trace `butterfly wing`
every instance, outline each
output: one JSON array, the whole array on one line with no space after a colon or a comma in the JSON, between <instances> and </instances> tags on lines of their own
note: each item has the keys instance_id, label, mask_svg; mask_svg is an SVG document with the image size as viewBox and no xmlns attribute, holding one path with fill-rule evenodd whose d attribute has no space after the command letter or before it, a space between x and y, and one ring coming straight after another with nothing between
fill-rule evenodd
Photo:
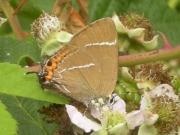
<instances>
[{"instance_id":1,"label":"butterfly wing","mask_svg":"<svg viewBox=\"0 0 180 135\"><path fill-rule=\"evenodd\" d=\"M52 85L69 97L70 97L82 102L88 102L95 98L105 97L111 94L116 84L118 71L118 55L117 34L116 29L114 23L111 18L105 18L107 19L102 19L92 24L74 36L72 40L70 41L68 45L59 50L58 55L68 50L71 52L67 56L62 58L61 62L58 63L58 68L54 70L54 76L52 80L53 81Z\"/></svg>"}]
</instances>

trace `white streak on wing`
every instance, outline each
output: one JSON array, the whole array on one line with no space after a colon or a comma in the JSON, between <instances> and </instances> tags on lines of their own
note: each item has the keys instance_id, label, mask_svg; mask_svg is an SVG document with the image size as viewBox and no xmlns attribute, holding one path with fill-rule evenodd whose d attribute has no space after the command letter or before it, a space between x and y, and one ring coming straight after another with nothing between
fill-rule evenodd
<instances>
[{"instance_id":1,"label":"white streak on wing","mask_svg":"<svg viewBox=\"0 0 180 135\"><path fill-rule=\"evenodd\" d=\"M71 93L67 88L63 85L60 80L64 77L61 74L66 71L73 70L73 69L88 68L88 67L95 66L95 64L94 63L90 63L85 65L81 65L81 66L74 66L69 68L65 68L61 70L58 74L59 74L59 77L57 78L57 77L53 77L53 80L55 80L58 81L58 82L64 89L66 92ZM60 89L60 87L57 84L55 84ZM59 80L59 81L58 80Z\"/></svg>"},{"instance_id":2,"label":"white streak on wing","mask_svg":"<svg viewBox=\"0 0 180 135\"><path fill-rule=\"evenodd\" d=\"M63 78L61 74L63 72L67 70L66 68L62 70L58 73L60 77L56 78L58 77L53 77L53 80L59 81L57 82L63 87L66 92L71 93L60 81L57 80L61 80ZM55 85L60 89L61 89L56 83Z\"/></svg>"},{"instance_id":3,"label":"white streak on wing","mask_svg":"<svg viewBox=\"0 0 180 135\"><path fill-rule=\"evenodd\" d=\"M112 42L106 42L94 43L86 44L85 47L92 46L111 46L116 44L116 39Z\"/></svg>"},{"instance_id":4,"label":"white streak on wing","mask_svg":"<svg viewBox=\"0 0 180 135\"><path fill-rule=\"evenodd\" d=\"M96 66L95 65L94 63L90 63L85 65L79 66L74 66L67 69L68 70L78 69L83 68L87 68L92 66Z\"/></svg>"},{"instance_id":5,"label":"white streak on wing","mask_svg":"<svg viewBox=\"0 0 180 135\"><path fill-rule=\"evenodd\" d=\"M93 45L99 45L99 43L93 43Z\"/></svg>"},{"instance_id":6,"label":"white streak on wing","mask_svg":"<svg viewBox=\"0 0 180 135\"><path fill-rule=\"evenodd\" d=\"M61 80L63 78L61 74L62 73L65 71L67 71L67 69L65 68L59 72L58 71L58 75L61 77L56 78L58 77L53 77L54 80Z\"/></svg>"},{"instance_id":7,"label":"white streak on wing","mask_svg":"<svg viewBox=\"0 0 180 135\"><path fill-rule=\"evenodd\" d=\"M62 87L63 87L66 92L71 93L64 85L60 83ZM60 89L62 89L58 86L60 85L55 84L57 88L58 87Z\"/></svg>"},{"instance_id":8,"label":"white streak on wing","mask_svg":"<svg viewBox=\"0 0 180 135\"><path fill-rule=\"evenodd\" d=\"M74 66L69 68L65 68L58 72L58 73L60 77L55 79L59 80L57 79L62 79L63 77L61 74L66 71L73 70L74 69L87 68L92 66L96 66L95 65L94 63L89 63L89 64L78 66Z\"/></svg>"},{"instance_id":9,"label":"white streak on wing","mask_svg":"<svg viewBox=\"0 0 180 135\"><path fill-rule=\"evenodd\" d=\"M62 84L61 83L62 86L65 90L66 91L69 93L72 93Z\"/></svg>"},{"instance_id":10,"label":"white streak on wing","mask_svg":"<svg viewBox=\"0 0 180 135\"><path fill-rule=\"evenodd\" d=\"M65 67L64 69L59 72L59 74L60 74L67 70Z\"/></svg>"}]
</instances>

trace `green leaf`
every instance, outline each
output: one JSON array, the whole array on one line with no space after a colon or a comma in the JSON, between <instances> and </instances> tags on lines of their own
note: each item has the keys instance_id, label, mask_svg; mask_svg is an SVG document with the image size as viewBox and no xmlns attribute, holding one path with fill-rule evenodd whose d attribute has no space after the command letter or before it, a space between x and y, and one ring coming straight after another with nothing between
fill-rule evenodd
<instances>
[{"instance_id":1,"label":"green leaf","mask_svg":"<svg viewBox=\"0 0 180 135\"><path fill-rule=\"evenodd\" d=\"M117 12L117 16L122 10L124 12L128 7L131 2L132 1L124 0L92 0L88 1L89 3L89 14L91 21L91 22L104 17L112 17L113 13L113 12Z\"/></svg>"},{"instance_id":2,"label":"green leaf","mask_svg":"<svg viewBox=\"0 0 180 135\"><path fill-rule=\"evenodd\" d=\"M15 119L13 118L12 117L10 113L6 110L6 106L0 101L0 135L12 135L17 134L17 123Z\"/></svg>"},{"instance_id":3,"label":"green leaf","mask_svg":"<svg viewBox=\"0 0 180 135\"><path fill-rule=\"evenodd\" d=\"M65 100L57 94L47 91L42 90L41 86L38 81L37 76L36 74L30 74L26 75L24 74L28 72L28 70L26 70L17 65L13 64L5 63L0 63L0 85L0 93L11 95L18 96L35 99L46 101L54 103L63 104L67 103L67 101Z\"/></svg>"},{"instance_id":4,"label":"green leaf","mask_svg":"<svg viewBox=\"0 0 180 135\"><path fill-rule=\"evenodd\" d=\"M45 0L41 1L33 0L28 0L29 3L27 3L37 9L46 11L47 12L51 12L52 10L52 8L55 2L55 0Z\"/></svg>"},{"instance_id":5,"label":"green leaf","mask_svg":"<svg viewBox=\"0 0 180 135\"><path fill-rule=\"evenodd\" d=\"M9 62L19 64L19 63L23 57L28 57L34 60L35 61L39 61L40 59L40 51L37 45L38 44L36 44L32 42L27 41L17 40L10 38L0 37L0 62Z\"/></svg>"},{"instance_id":6,"label":"green leaf","mask_svg":"<svg viewBox=\"0 0 180 135\"><path fill-rule=\"evenodd\" d=\"M149 19L156 31L160 31L164 33L167 37L169 40L171 44L175 45L180 44L180 41L178 35L180 35L180 24L179 26L180 18L180 14L176 11L170 8L168 5L167 1L163 0L132 0L134 1L128 0L90 0L89 3L89 13L91 20L91 22L103 17L112 16L113 12L117 12L117 15L126 13L135 12L141 14L139 15L144 14L145 17Z\"/></svg>"},{"instance_id":7,"label":"green leaf","mask_svg":"<svg viewBox=\"0 0 180 135\"><path fill-rule=\"evenodd\" d=\"M6 105L8 110L18 122L18 135L53 135L57 127L57 125L48 123L45 121L43 121L43 117L45 117L37 112L37 111L44 106L48 106L49 104L50 103L35 100L24 98L17 97L13 96L5 95L0 95L0 100ZM9 122L8 127L11 127L10 123ZM3 135L10 135L8 134L0 134ZM1 116L0 118L6 118ZM9 128L8 129L9 131Z\"/></svg>"}]
</instances>

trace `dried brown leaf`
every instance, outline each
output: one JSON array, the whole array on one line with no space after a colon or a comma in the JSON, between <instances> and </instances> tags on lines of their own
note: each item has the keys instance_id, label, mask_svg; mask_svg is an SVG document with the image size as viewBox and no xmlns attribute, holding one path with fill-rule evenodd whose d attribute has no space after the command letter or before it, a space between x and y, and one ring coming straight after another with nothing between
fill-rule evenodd
<instances>
[{"instance_id":1,"label":"dried brown leaf","mask_svg":"<svg viewBox=\"0 0 180 135\"><path fill-rule=\"evenodd\" d=\"M54 14L58 17L60 17L63 12L63 10L66 6L67 4L72 2L72 0L56 0L54 4L54 6L52 12Z\"/></svg>"},{"instance_id":2,"label":"dried brown leaf","mask_svg":"<svg viewBox=\"0 0 180 135\"><path fill-rule=\"evenodd\" d=\"M84 21L80 15L74 8L69 6L68 8L67 6L67 10L69 14L68 22L66 23L69 30L70 31L72 32L70 33L74 33L72 34L76 33L86 26Z\"/></svg>"},{"instance_id":3,"label":"dried brown leaf","mask_svg":"<svg viewBox=\"0 0 180 135\"><path fill-rule=\"evenodd\" d=\"M86 19L85 21L76 9L74 9L71 5L70 7L72 0L61 0L63 1L56 0L54 6L52 13L56 15L63 23L64 21L64 28L65 26L64 30L70 33L74 34L76 33L86 26L87 24ZM84 10L84 15L84 16L88 16L86 15L85 15L87 12L87 1L86 3L84 2L80 2L81 8L79 9ZM66 12L63 11L67 10L66 11ZM87 20L87 17L86 18Z\"/></svg>"},{"instance_id":4,"label":"dried brown leaf","mask_svg":"<svg viewBox=\"0 0 180 135\"><path fill-rule=\"evenodd\" d=\"M88 9L88 0L76 0L78 4L79 10L79 12L82 17L83 18L86 25L89 23Z\"/></svg>"}]
</instances>

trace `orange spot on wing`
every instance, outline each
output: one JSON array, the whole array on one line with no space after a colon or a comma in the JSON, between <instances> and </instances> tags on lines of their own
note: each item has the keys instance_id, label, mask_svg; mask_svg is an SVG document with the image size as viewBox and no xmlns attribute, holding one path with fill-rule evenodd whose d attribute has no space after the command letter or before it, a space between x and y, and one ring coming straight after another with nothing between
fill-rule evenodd
<instances>
[{"instance_id":1,"label":"orange spot on wing","mask_svg":"<svg viewBox=\"0 0 180 135\"><path fill-rule=\"evenodd\" d=\"M52 79L52 76L48 76L50 75L44 77L46 81L48 81Z\"/></svg>"},{"instance_id":2,"label":"orange spot on wing","mask_svg":"<svg viewBox=\"0 0 180 135\"><path fill-rule=\"evenodd\" d=\"M56 55L49 60L50 63L51 61L51 65L49 66L46 65L45 67L45 71L49 74L45 76L44 77L47 82L48 81L52 79L53 75L53 70L57 68L57 63L58 65L59 61L60 63L63 58L64 57L71 52L68 50L66 50L62 52L61 53Z\"/></svg>"},{"instance_id":3,"label":"orange spot on wing","mask_svg":"<svg viewBox=\"0 0 180 135\"><path fill-rule=\"evenodd\" d=\"M49 71L48 74L48 76L53 76L53 72L51 71Z\"/></svg>"},{"instance_id":4,"label":"orange spot on wing","mask_svg":"<svg viewBox=\"0 0 180 135\"><path fill-rule=\"evenodd\" d=\"M52 61L52 65L51 65L54 70L57 66L57 63L53 62Z\"/></svg>"},{"instance_id":5,"label":"orange spot on wing","mask_svg":"<svg viewBox=\"0 0 180 135\"><path fill-rule=\"evenodd\" d=\"M48 71L54 70L53 69L53 67L51 66L45 66L45 70Z\"/></svg>"}]
</instances>

